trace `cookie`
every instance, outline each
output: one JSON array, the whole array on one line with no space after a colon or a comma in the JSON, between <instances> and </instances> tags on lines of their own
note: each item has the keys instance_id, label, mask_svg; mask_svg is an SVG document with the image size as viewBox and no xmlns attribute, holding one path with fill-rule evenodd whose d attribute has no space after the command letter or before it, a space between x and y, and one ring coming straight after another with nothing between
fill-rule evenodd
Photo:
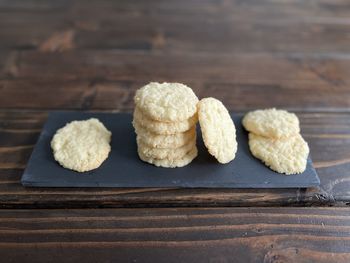
<instances>
[{"instance_id":1,"label":"cookie","mask_svg":"<svg viewBox=\"0 0 350 263\"><path fill-rule=\"evenodd\" d=\"M55 160L59 162L63 167L80 172L90 171L97 168L106 160L111 149L110 144L111 136L111 132L107 130L103 124L98 119L92 118L91 119L82 121L73 121L67 124L56 132L51 142L51 148L52 148Z\"/></svg>"},{"instance_id":2,"label":"cookie","mask_svg":"<svg viewBox=\"0 0 350 263\"><path fill-rule=\"evenodd\" d=\"M235 127L230 115L225 107L219 100L212 98L205 98L200 101L198 105L198 116L203 138L204 143L208 150L210 154L214 156L220 163L227 163L234 159L237 150L236 131Z\"/></svg>"},{"instance_id":3,"label":"cookie","mask_svg":"<svg viewBox=\"0 0 350 263\"><path fill-rule=\"evenodd\" d=\"M142 161L152 164L159 167L170 168L182 167L187 165L193 161L193 159L197 157L198 151L196 146L190 150L186 155L181 158L177 159L158 159L152 158L145 156L139 149L138 152L139 156Z\"/></svg>"},{"instance_id":4,"label":"cookie","mask_svg":"<svg viewBox=\"0 0 350 263\"><path fill-rule=\"evenodd\" d=\"M148 130L154 133L168 135L179 133L187 131L191 128L197 123L198 119L198 118L197 114L195 114L191 117L188 119L182 121L172 122L162 122L153 120L148 117L144 114L142 112L138 107L135 107L134 114L134 120L138 122L141 126L145 127Z\"/></svg>"},{"instance_id":5,"label":"cookie","mask_svg":"<svg viewBox=\"0 0 350 263\"><path fill-rule=\"evenodd\" d=\"M258 110L247 113L244 117L242 123L246 130L255 134L271 138L282 138L292 136L297 134L300 132L299 121L298 117L294 113L290 113L284 110L277 110L273 107L272 109Z\"/></svg>"},{"instance_id":6,"label":"cookie","mask_svg":"<svg viewBox=\"0 0 350 263\"><path fill-rule=\"evenodd\" d=\"M198 100L192 89L183 84L177 83L162 83L152 82L137 91L134 100L137 107L146 115L151 119L166 122L177 122L186 120L191 117L196 113Z\"/></svg>"},{"instance_id":7,"label":"cookie","mask_svg":"<svg viewBox=\"0 0 350 263\"><path fill-rule=\"evenodd\" d=\"M261 160L269 167L273 170L280 173L291 174L296 174L304 172L306 168L307 162L307 158L309 153L309 149L308 145L305 141L300 134L295 135L288 138L277 139L273 139L265 137L250 133L249 136L249 146L252 153L255 157Z\"/></svg>"},{"instance_id":8,"label":"cookie","mask_svg":"<svg viewBox=\"0 0 350 263\"><path fill-rule=\"evenodd\" d=\"M142 142L150 147L157 148L172 148L172 149L180 147L184 145L195 138L196 132L195 127L193 127L189 130L183 133L179 133L171 135L161 135L153 133L149 131L145 128L141 126L138 122L134 120L133 123L137 136L137 140L141 140Z\"/></svg>"},{"instance_id":9,"label":"cookie","mask_svg":"<svg viewBox=\"0 0 350 263\"><path fill-rule=\"evenodd\" d=\"M187 154L190 150L196 146L196 135L193 139L184 145L180 147L174 149L172 148L154 148L150 147L142 142L142 140L137 140L138 148L141 153L145 156L150 158L161 159L177 159L181 158Z\"/></svg>"}]
</instances>

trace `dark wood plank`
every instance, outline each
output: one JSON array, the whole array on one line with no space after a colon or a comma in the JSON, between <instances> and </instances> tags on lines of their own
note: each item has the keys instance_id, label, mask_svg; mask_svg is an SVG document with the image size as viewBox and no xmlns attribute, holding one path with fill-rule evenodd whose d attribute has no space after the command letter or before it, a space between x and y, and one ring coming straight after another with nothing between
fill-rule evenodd
<instances>
[{"instance_id":1,"label":"dark wood plank","mask_svg":"<svg viewBox=\"0 0 350 263\"><path fill-rule=\"evenodd\" d=\"M59 32L67 30L74 30L74 48L151 50L152 49L187 51L214 51L218 53L263 51L280 52L332 52L336 51L349 52L349 47L347 37L349 33L349 13L348 4L345 0L337 1L249 1L245 3L241 1L177 1L173 3L169 1L147 1L147 3L130 3L130 1L98 1L64 1L44 3L33 1L21 5L19 1L6 1L0 5L2 28L0 32L0 47L6 48L35 49L48 39Z\"/></svg>"},{"instance_id":2,"label":"dark wood plank","mask_svg":"<svg viewBox=\"0 0 350 263\"><path fill-rule=\"evenodd\" d=\"M204 262L331 262L344 263L350 261L350 209L346 208L233 208L205 209L196 208L192 209L119 209L55 210L0 210L0 251L3 262L62 262L62 258L66 262L163 262Z\"/></svg>"},{"instance_id":3,"label":"dark wood plank","mask_svg":"<svg viewBox=\"0 0 350 263\"><path fill-rule=\"evenodd\" d=\"M314 164L321 179L321 188L317 189L300 190L296 189L266 190L195 189L75 189L23 188L20 184L20 178L47 116L45 112L0 111L0 206L5 207L117 207L153 207L176 206L279 206L346 205L350 198L349 191L349 172L350 122L349 113L297 113L301 121L302 134L309 143Z\"/></svg>"},{"instance_id":4,"label":"dark wood plank","mask_svg":"<svg viewBox=\"0 0 350 263\"><path fill-rule=\"evenodd\" d=\"M295 54L290 55L261 53L257 54L245 54L223 55L209 53L203 54L165 53L157 52L152 53L112 51L75 51L59 53L48 53L37 51L24 51L17 53L9 53L4 63L4 70L0 71L0 108L45 109L87 109L132 110L132 98L136 89L151 81L183 82L191 86L199 97L214 96L223 101L231 110L244 110L252 108L261 108L274 106L307 110L339 110L348 111L350 104L350 94L347 89L350 84L350 57L335 57L331 55L318 56Z\"/></svg>"}]
</instances>

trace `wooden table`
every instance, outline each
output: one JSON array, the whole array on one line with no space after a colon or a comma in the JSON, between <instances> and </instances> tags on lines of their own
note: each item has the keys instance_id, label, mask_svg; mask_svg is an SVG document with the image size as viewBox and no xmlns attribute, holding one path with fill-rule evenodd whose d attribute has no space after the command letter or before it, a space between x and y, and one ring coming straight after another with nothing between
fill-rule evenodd
<instances>
[{"instance_id":1,"label":"wooden table","mask_svg":"<svg viewBox=\"0 0 350 263\"><path fill-rule=\"evenodd\" d=\"M164 1L155 0L143 1L10 1L2 0L0 4L0 204L0 250L1 262L162 262L350 262L350 178L350 6L347 0L273 1L194 0ZM310 189L262 189L258 190L214 189L38 189L21 187L20 179L34 145L50 110L118 111L131 112L133 108L133 96L136 89L152 80L157 81L182 82L192 87L199 97L213 96L221 100L231 110L241 114L254 108L279 107L296 112L301 122L302 134L309 143L314 164L321 179L321 187Z\"/></svg>"}]
</instances>

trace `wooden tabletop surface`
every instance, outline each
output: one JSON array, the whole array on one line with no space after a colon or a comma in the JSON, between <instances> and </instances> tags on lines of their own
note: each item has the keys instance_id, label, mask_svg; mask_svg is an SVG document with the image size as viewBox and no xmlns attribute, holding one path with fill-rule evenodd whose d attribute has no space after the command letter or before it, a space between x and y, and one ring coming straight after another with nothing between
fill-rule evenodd
<instances>
[{"instance_id":1,"label":"wooden tabletop surface","mask_svg":"<svg viewBox=\"0 0 350 263\"><path fill-rule=\"evenodd\" d=\"M0 0L0 253L9 262L81 262L346 262L350 262L350 179L350 3L346 0L286 0L282 1L264 0L213 0L83 1L14 1ZM50 110L70 110L119 112L132 112L134 90L151 81L181 82L190 86L200 98L212 96L222 100L229 110L241 114L255 108L276 107L294 111L300 119L302 134L309 144L314 165L321 180L320 188L302 189L134 189L76 189L25 188L20 185L20 178Z\"/></svg>"}]
</instances>

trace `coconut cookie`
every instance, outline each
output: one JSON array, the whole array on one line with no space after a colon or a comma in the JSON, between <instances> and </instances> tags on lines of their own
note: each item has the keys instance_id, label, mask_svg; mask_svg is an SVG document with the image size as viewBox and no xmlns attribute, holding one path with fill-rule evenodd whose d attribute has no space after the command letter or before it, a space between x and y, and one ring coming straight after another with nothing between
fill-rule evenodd
<instances>
[{"instance_id":1,"label":"coconut cookie","mask_svg":"<svg viewBox=\"0 0 350 263\"><path fill-rule=\"evenodd\" d=\"M242 123L246 130L255 134L271 138L280 138L292 136L297 134L300 132L299 121L298 117L294 113L290 113L284 110L277 110L273 107L272 109L258 110L247 113L244 117Z\"/></svg>"},{"instance_id":2,"label":"coconut cookie","mask_svg":"<svg viewBox=\"0 0 350 263\"><path fill-rule=\"evenodd\" d=\"M284 173L288 175L293 174L301 173L305 171L307 163L307 158L309 153L309 149L308 145L304 140L300 134L295 135L291 137L282 139L274 139L268 138L251 133L249 135L249 146L252 153L255 157L261 160L269 167L273 170L280 173Z\"/></svg>"},{"instance_id":3,"label":"coconut cookie","mask_svg":"<svg viewBox=\"0 0 350 263\"><path fill-rule=\"evenodd\" d=\"M137 106L134 111L134 121L138 122L141 126L145 127L148 130L154 133L168 135L185 132L192 128L197 122L198 118L197 114L195 114L191 117L187 119L182 121L172 122L166 122L156 121L151 119L144 114L142 112Z\"/></svg>"},{"instance_id":4,"label":"coconut cookie","mask_svg":"<svg viewBox=\"0 0 350 263\"><path fill-rule=\"evenodd\" d=\"M59 162L63 167L80 172L90 171L97 168L106 160L111 149L110 144L111 136L111 132L107 130L103 124L98 119L92 118L91 119L82 121L73 121L67 124L56 132L51 142L51 148L52 148L55 160Z\"/></svg>"},{"instance_id":5,"label":"coconut cookie","mask_svg":"<svg viewBox=\"0 0 350 263\"><path fill-rule=\"evenodd\" d=\"M177 159L159 159L148 157L145 155L138 148L138 153L141 160L159 167L170 168L182 167L187 165L190 163L197 157L198 153L197 147L196 146L193 148L181 158Z\"/></svg>"},{"instance_id":6,"label":"coconut cookie","mask_svg":"<svg viewBox=\"0 0 350 263\"><path fill-rule=\"evenodd\" d=\"M209 153L215 157L220 163L227 163L234 159L237 150L236 131L235 127L230 115L225 107L219 100L212 98L205 98L200 101L198 105L198 116L203 138L205 145L208 149Z\"/></svg>"},{"instance_id":7,"label":"coconut cookie","mask_svg":"<svg viewBox=\"0 0 350 263\"><path fill-rule=\"evenodd\" d=\"M166 135L156 134L149 131L134 121L133 123L137 136L137 140L141 140L142 142L150 147L157 148L177 148L182 146L188 143L195 138L196 132L195 127L193 127L189 130L183 133L179 133L171 135Z\"/></svg>"},{"instance_id":8,"label":"coconut cookie","mask_svg":"<svg viewBox=\"0 0 350 263\"><path fill-rule=\"evenodd\" d=\"M144 156L157 159L178 159L183 157L184 156L192 149L196 146L196 135L190 142L180 147L176 148L156 148L150 147L142 142L139 138L137 141L139 151L144 155Z\"/></svg>"},{"instance_id":9,"label":"coconut cookie","mask_svg":"<svg viewBox=\"0 0 350 263\"><path fill-rule=\"evenodd\" d=\"M177 83L162 83L152 82L137 91L134 100L137 107L146 115L151 119L166 122L176 122L183 121L191 117L196 113L197 109L198 98L194 93L191 88L183 84Z\"/></svg>"}]
</instances>

